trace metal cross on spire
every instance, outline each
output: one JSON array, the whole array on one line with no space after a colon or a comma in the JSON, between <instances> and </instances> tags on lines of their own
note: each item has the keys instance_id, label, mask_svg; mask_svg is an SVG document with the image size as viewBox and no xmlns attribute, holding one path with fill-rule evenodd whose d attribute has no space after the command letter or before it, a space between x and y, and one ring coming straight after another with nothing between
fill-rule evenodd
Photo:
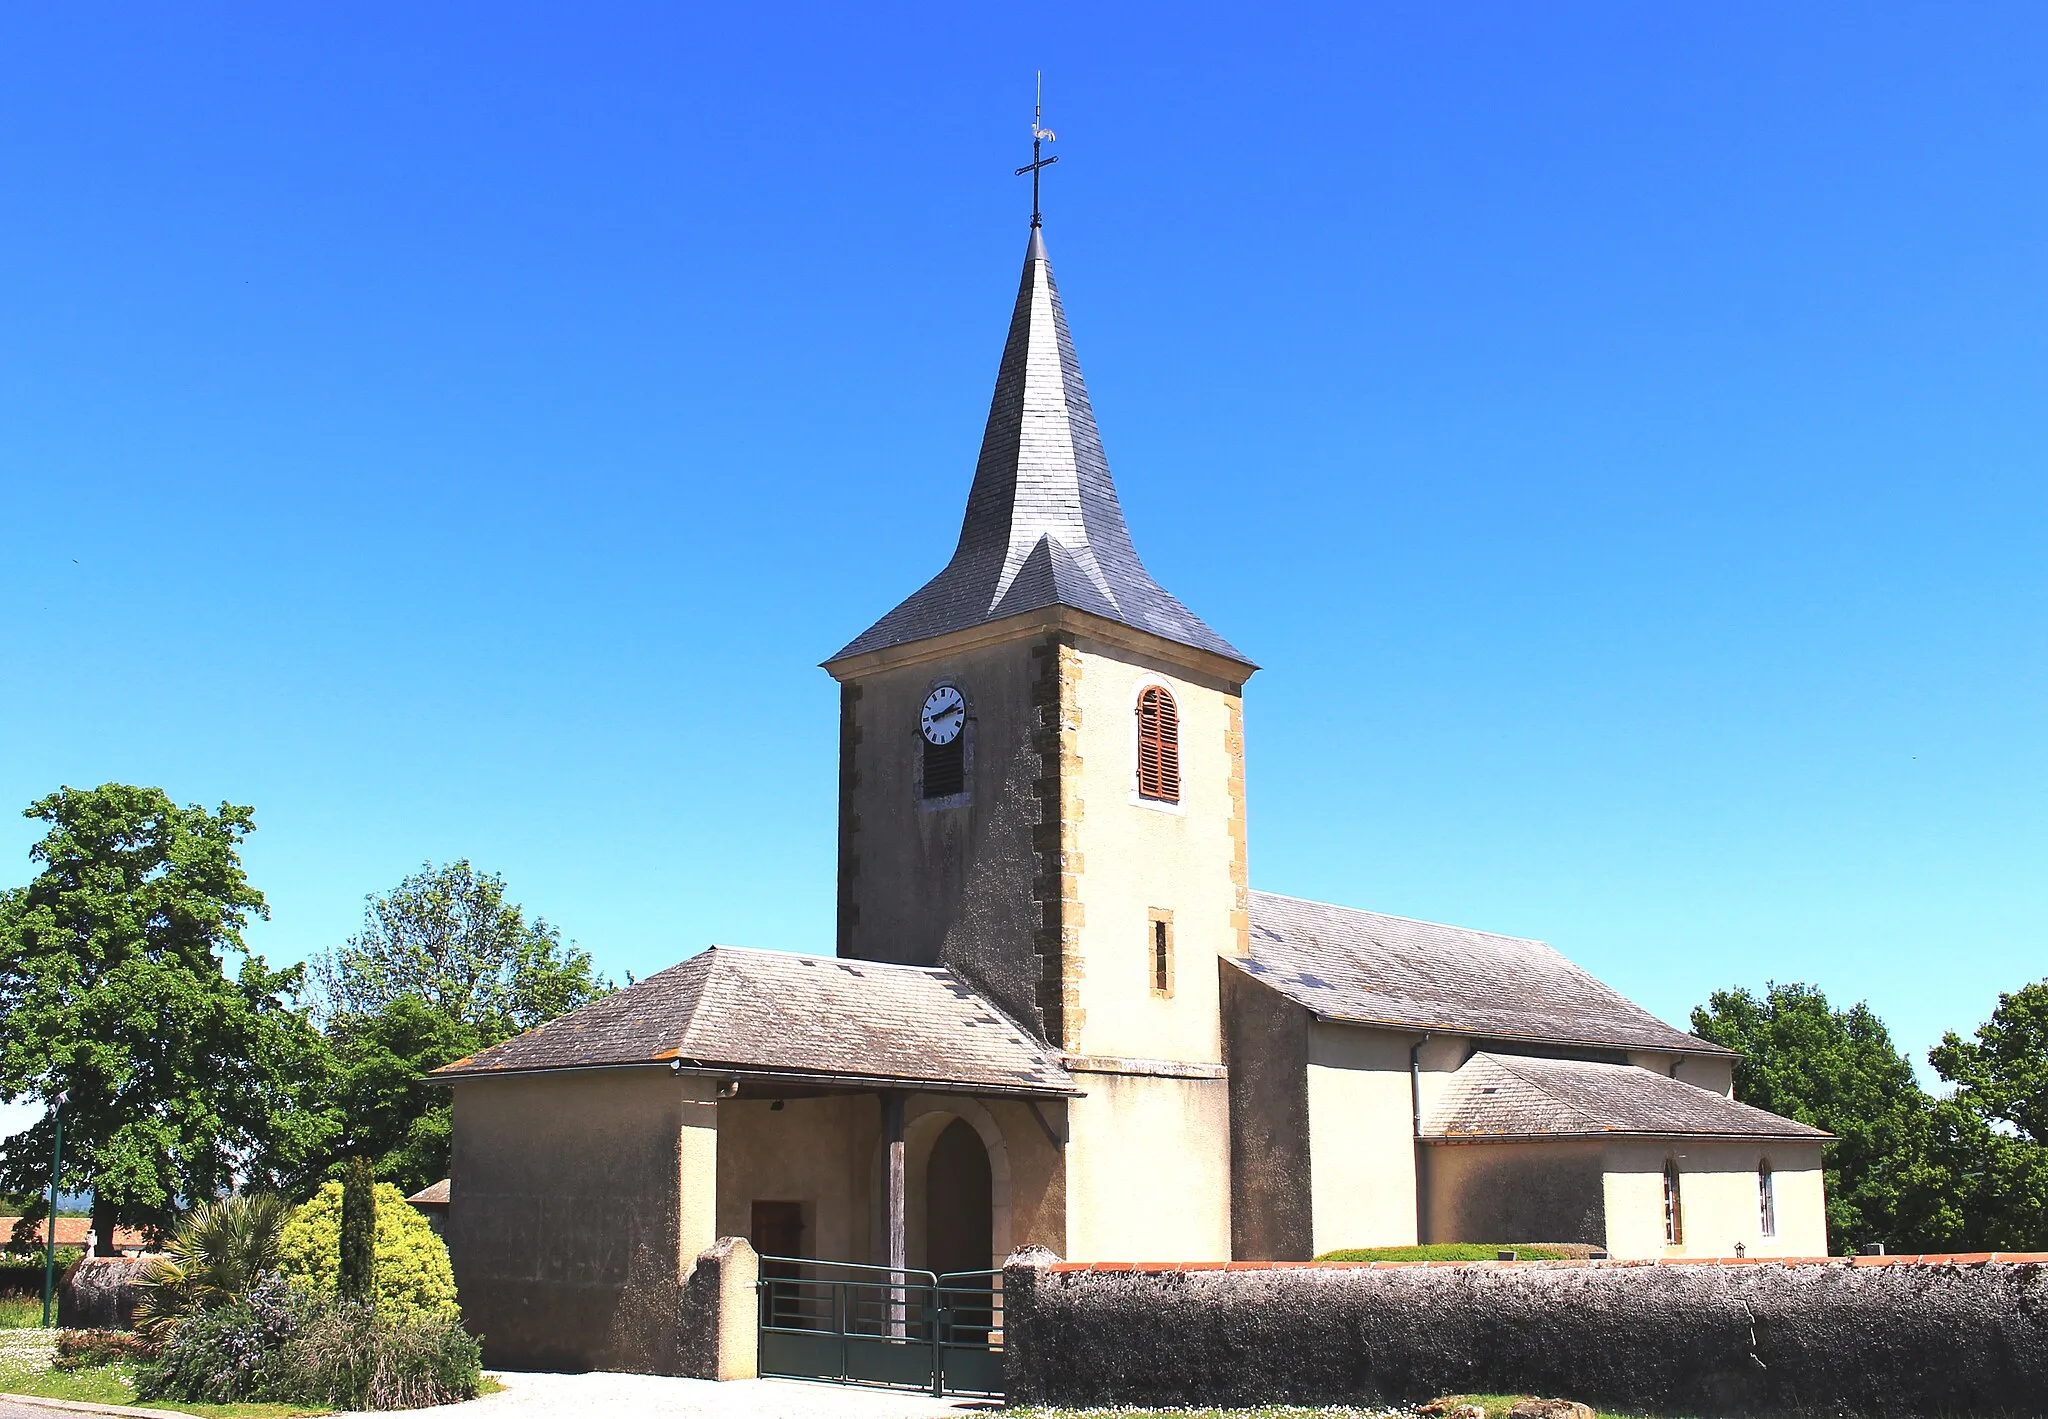
<instances>
[{"instance_id":1,"label":"metal cross on spire","mask_svg":"<svg viewBox=\"0 0 2048 1419\"><path fill-rule=\"evenodd\" d=\"M1055 133L1042 127L1042 71L1039 71L1032 129L1033 143L1033 162L1015 170L1017 176L1029 172L1033 179L1033 207L1031 225L1034 229L1041 227L1040 198L1040 174L1043 169L1058 162L1058 156L1041 156L1042 144L1054 141Z\"/></svg>"}]
</instances>

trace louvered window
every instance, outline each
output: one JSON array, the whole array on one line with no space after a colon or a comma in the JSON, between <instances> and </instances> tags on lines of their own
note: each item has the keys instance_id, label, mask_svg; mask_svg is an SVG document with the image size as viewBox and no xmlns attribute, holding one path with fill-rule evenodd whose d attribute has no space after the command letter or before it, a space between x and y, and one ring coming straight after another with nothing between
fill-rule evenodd
<instances>
[{"instance_id":1,"label":"louvered window","mask_svg":"<svg viewBox=\"0 0 2048 1419\"><path fill-rule=\"evenodd\" d=\"M1760 1226L1761 1236L1772 1239L1776 1234L1776 1220L1773 1171L1768 1159L1760 1162L1758 1172Z\"/></svg>"},{"instance_id":2,"label":"louvered window","mask_svg":"<svg viewBox=\"0 0 2048 1419\"><path fill-rule=\"evenodd\" d=\"M1679 1168L1673 1159L1665 1164L1663 1184L1666 1244L1674 1246L1681 1245L1683 1241L1683 1223Z\"/></svg>"},{"instance_id":3,"label":"louvered window","mask_svg":"<svg viewBox=\"0 0 2048 1419\"><path fill-rule=\"evenodd\" d=\"M1138 738L1138 786L1141 797L1176 804L1180 799L1180 770L1178 748L1178 712L1173 697L1162 687L1152 686L1143 691L1137 704Z\"/></svg>"},{"instance_id":4,"label":"louvered window","mask_svg":"<svg viewBox=\"0 0 2048 1419\"><path fill-rule=\"evenodd\" d=\"M964 728L948 744L938 745L923 739L922 797L927 800L946 798L963 794L965 786L965 753L967 734Z\"/></svg>"}]
</instances>

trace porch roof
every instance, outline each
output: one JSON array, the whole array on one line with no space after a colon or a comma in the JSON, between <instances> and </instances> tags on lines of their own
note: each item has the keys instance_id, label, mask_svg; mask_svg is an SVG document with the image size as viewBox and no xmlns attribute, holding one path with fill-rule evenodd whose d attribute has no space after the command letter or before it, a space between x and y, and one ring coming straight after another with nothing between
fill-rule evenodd
<instances>
[{"instance_id":1,"label":"porch roof","mask_svg":"<svg viewBox=\"0 0 2048 1419\"><path fill-rule=\"evenodd\" d=\"M599 1067L668 1065L682 1071L732 1073L844 1088L911 1087L944 1091L1065 1096L1078 1092L1056 1053L945 969L718 946L515 1038L434 1071L439 1078L464 1078Z\"/></svg>"},{"instance_id":2,"label":"porch roof","mask_svg":"<svg viewBox=\"0 0 2048 1419\"><path fill-rule=\"evenodd\" d=\"M1598 1136L1678 1136L1823 1142L1831 1134L1638 1066L1479 1052L1456 1071L1423 1129L1424 1141L1447 1142Z\"/></svg>"}]
</instances>

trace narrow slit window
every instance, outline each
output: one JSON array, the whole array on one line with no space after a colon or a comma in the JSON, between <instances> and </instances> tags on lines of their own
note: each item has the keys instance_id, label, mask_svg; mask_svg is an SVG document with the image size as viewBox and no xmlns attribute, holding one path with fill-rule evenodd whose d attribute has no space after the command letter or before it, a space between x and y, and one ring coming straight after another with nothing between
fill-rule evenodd
<instances>
[{"instance_id":1,"label":"narrow slit window","mask_svg":"<svg viewBox=\"0 0 2048 1419\"><path fill-rule=\"evenodd\" d=\"M1773 1169L1767 1159L1759 1163L1758 1174L1760 1224L1761 1235L1766 1238L1776 1237L1776 1224Z\"/></svg>"},{"instance_id":2,"label":"narrow slit window","mask_svg":"<svg viewBox=\"0 0 2048 1419\"><path fill-rule=\"evenodd\" d=\"M1154 913L1150 919L1149 968L1151 990L1154 995L1171 996L1173 987L1172 930L1170 916L1164 913Z\"/></svg>"},{"instance_id":3,"label":"narrow slit window","mask_svg":"<svg viewBox=\"0 0 2048 1419\"><path fill-rule=\"evenodd\" d=\"M1680 1175L1677 1163L1673 1160L1666 1163L1663 1180L1663 1191L1665 1222L1665 1240L1667 1245L1680 1246L1683 1240L1683 1226Z\"/></svg>"},{"instance_id":4,"label":"narrow slit window","mask_svg":"<svg viewBox=\"0 0 2048 1419\"><path fill-rule=\"evenodd\" d=\"M1181 794L1178 746L1178 712L1173 696L1164 687L1150 686L1142 692L1137 705L1138 733L1138 786L1141 797L1160 802L1179 803Z\"/></svg>"}]
</instances>

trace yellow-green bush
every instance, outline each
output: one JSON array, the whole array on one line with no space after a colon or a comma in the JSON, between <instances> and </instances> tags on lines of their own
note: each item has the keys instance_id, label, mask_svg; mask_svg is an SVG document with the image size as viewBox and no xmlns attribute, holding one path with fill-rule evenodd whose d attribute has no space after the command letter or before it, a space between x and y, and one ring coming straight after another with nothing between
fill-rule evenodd
<instances>
[{"instance_id":1,"label":"yellow-green bush","mask_svg":"<svg viewBox=\"0 0 2048 1419\"><path fill-rule=\"evenodd\" d=\"M458 1317L454 1279L446 1247L420 1212L392 1184L376 1184L375 1293L378 1312L396 1318ZM312 1199L293 1210L285 1224L279 1245L279 1267L287 1277L325 1293L338 1289L342 1185L329 1181Z\"/></svg>"}]
</instances>

